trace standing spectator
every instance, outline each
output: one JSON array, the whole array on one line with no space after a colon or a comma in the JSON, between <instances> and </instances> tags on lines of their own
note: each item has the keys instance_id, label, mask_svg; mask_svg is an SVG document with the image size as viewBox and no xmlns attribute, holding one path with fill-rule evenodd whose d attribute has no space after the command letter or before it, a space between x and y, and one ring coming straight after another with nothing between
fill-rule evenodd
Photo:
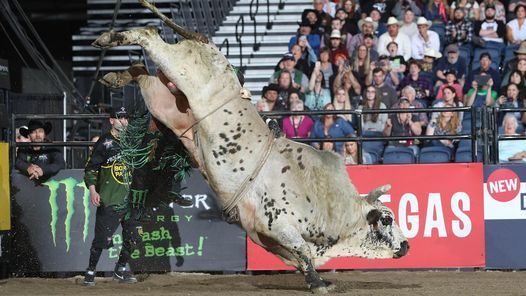
<instances>
[{"instance_id":1,"label":"standing spectator","mask_svg":"<svg viewBox=\"0 0 526 296\"><path fill-rule=\"evenodd\" d=\"M459 49L456 44L452 44L447 46L445 50L445 56L438 60L436 67L436 72L437 81L436 85L438 86L445 82L446 78L444 72L447 71L454 70L457 74L457 79L462 86L464 86L466 77L466 70L467 66L466 64L466 60L459 55Z\"/></svg>"},{"instance_id":2,"label":"standing spectator","mask_svg":"<svg viewBox=\"0 0 526 296\"><path fill-rule=\"evenodd\" d=\"M464 10L458 6L454 11L454 18L447 23L445 35L446 43L451 44L455 44L459 46L460 51L460 55L469 63L471 55L472 47L472 40L474 28L472 21L465 18Z\"/></svg>"},{"instance_id":3,"label":"standing spectator","mask_svg":"<svg viewBox=\"0 0 526 296\"><path fill-rule=\"evenodd\" d=\"M450 18L453 19L454 17L454 11L458 6L458 8L462 8L464 11L465 17L475 22L479 20L480 18L480 9L479 4L477 1L473 0L456 0L458 1L453 1L451 4L451 13Z\"/></svg>"},{"instance_id":4,"label":"standing spectator","mask_svg":"<svg viewBox=\"0 0 526 296\"><path fill-rule=\"evenodd\" d=\"M395 5L391 14L401 21L404 19L404 13L409 10L413 12L413 14L417 16L421 16L422 15L422 11L421 10L415 2L416 1L410 0L397 0L396 4Z\"/></svg>"},{"instance_id":5,"label":"standing spectator","mask_svg":"<svg viewBox=\"0 0 526 296\"><path fill-rule=\"evenodd\" d=\"M372 71L373 73L373 84L376 88L377 93L383 103L387 106L391 106L395 104L397 100L396 90L390 86L385 83L385 78L386 76L384 71L380 68L376 68Z\"/></svg>"},{"instance_id":6,"label":"standing spectator","mask_svg":"<svg viewBox=\"0 0 526 296\"><path fill-rule=\"evenodd\" d=\"M373 114L366 114L362 115L362 131L382 132L384 130L388 115L387 113L375 113ZM379 96L378 96L376 88L372 86L367 86L365 93L365 97L362 101L362 105L357 108L360 110L374 110L387 109L386 105L381 101Z\"/></svg>"},{"instance_id":7,"label":"standing spectator","mask_svg":"<svg viewBox=\"0 0 526 296\"><path fill-rule=\"evenodd\" d=\"M23 174L29 177L30 180L34 180L43 183L56 174L66 166L61 152L58 148L43 146L29 146L27 147L22 147L18 150L15 163L15 167ZM38 120L30 120L27 125L27 128L23 127L19 128L20 135L28 139L32 143L40 143L51 142L46 138L52 129L52 125L48 122L44 123Z\"/></svg>"},{"instance_id":8,"label":"standing spectator","mask_svg":"<svg viewBox=\"0 0 526 296\"><path fill-rule=\"evenodd\" d=\"M504 5L498 0L485 0L480 3L480 11L483 12L485 11L486 7L491 6L495 8L496 12L495 16L495 20L500 21L504 23L506 23L506 9ZM479 21L484 21L485 19L485 14L481 12Z\"/></svg>"},{"instance_id":9,"label":"standing spectator","mask_svg":"<svg viewBox=\"0 0 526 296\"><path fill-rule=\"evenodd\" d=\"M84 284L90 286L95 285L95 270L103 249L112 247L112 237L118 226L122 225L122 232L123 242L118 261L113 272L113 278L124 283L136 283L136 279L127 266L132 253L133 246L139 242L141 230L134 219L124 219L127 207L128 185L125 180L130 179L123 175L128 173L125 164L121 161L119 138L120 134L126 127L128 123L128 115L125 108L118 110L112 110L109 119L112 128L95 143L93 151L86 165L84 180L89 191L91 202L97 209L93 241L90 250L89 264L84 279ZM113 173L117 171L122 172L122 176Z\"/></svg>"},{"instance_id":10,"label":"standing spectator","mask_svg":"<svg viewBox=\"0 0 526 296\"><path fill-rule=\"evenodd\" d=\"M505 141L499 141L499 162L517 162L524 163L526 158L526 149L523 147L526 147L526 140L509 140ZM519 135L517 131L519 124L515 116L511 114L507 114L504 118L502 124L504 131L503 135L508 136L513 136Z\"/></svg>"},{"instance_id":11,"label":"standing spectator","mask_svg":"<svg viewBox=\"0 0 526 296\"><path fill-rule=\"evenodd\" d=\"M290 49L291 51L293 45L298 43L297 39L302 35L307 37L308 43L310 46L314 51L317 57L319 55L321 39L320 35L312 33L312 25L307 21L303 21L299 24L299 28L298 31L296 35L290 38L288 46L290 52Z\"/></svg>"},{"instance_id":12,"label":"standing spectator","mask_svg":"<svg viewBox=\"0 0 526 296\"><path fill-rule=\"evenodd\" d=\"M411 39L415 35L418 33L418 29L416 24L415 21L415 15L413 11L409 9L404 12L404 13L402 22L400 28L400 32L406 35Z\"/></svg>"},{"instance_id":13,"label":"standing spectator","mask_svg":"<svg viewBox=\"0 0 526 296\"><path fill-rule=\"evenodd\" d=\"M346 120L336 115L332 114L328 114L322 116L315 121L311 131L311 138L323 138L327 139L334 138L342 138L347 135L354 134L354 130L350 124ZM335 142L334 147L337 152L341 152L343 146L343 142ZM330 104L325 105L324 110L330 111L335 109L331 102ZM315 142L311 144L318 149L322 149L322 143Z\"/></svg>"},{"instance_id":14,"label":"standing spectator","mask_svg":"<svg viewBox=\"0 0 526 296\"><path fill-rule=\"evenodd\" d=\"M347 49L348 49L348 51L349 55L353 55L354 52L360 44L362 44L364 39L364 35L369 34L374 34L378 26L378 23L373 21L373 19L369 17L364 18L359 21L358 22L358 26L361 30L361 33L358 34L353 37L350 44ZM374 43L375 45L379 42L376 36L374 38Z\"/></svg>"},{"instance_id":15,"label":"standing spectator","mask_svg":"<svg viewBox=\"0 0 526 296\"><path fill-rule=\"evenodd\" d=\"M384 136L419 136L422 132L422 128L417 116L410 113L396 113L394 114L390 114L387 120L386 125L384 129ZM403 140L401 141L390 141L388 146L405 146L411 148L416 157L418 155L419 149L414 140ZM410 109L410 103L408 99L401 96L399 104L401 109Z\"/></svg>"},{"instance_id":16,"label":"standing spectator","mask_svg":"<svg viewBox=\"0 0 526 296\"><path fill-rule=\"evenodd\" d=\"M391 41L396 42L399 46L398 50L398 54L403 56L405 60L409 60L411 57L411 42L409 38L404 34L399 32L400 24L396 18L390 17L387 23L387 27L388 31L380 36L378 42L377 48L380 55L388 55L387 46Z\"/></svg>"},{"instance_id":17,"label":"standing spectator","mask_svg":"<svg viewBox=\"0 0 526 296\"><path fill-rule=\"evenodd\" d=\"M305 102L305 106L311 110L322 110L325 105L331 102L331 94L329 89L325 88L325 79L320 67L321 67L319 61L316 65L311 77L309 85L309 90L306 95Z\"/></svg>"},{"instance_id":18,"label":"standing spectator","mask_svg":"<svg viewBox=\"0 0 526 296\"><path fill-rule=\"evenodd\" d=\"M292 114L292 115L285 117L282 122L283 132L287 138L308 138L313 124L313 120L309 116ZM290 108L292 112L299 111L304 111L304 107L303 102L300 100L291 103L291 108Z\"/></svg>"},{"instance_id":19,"label":"standing spectator","mask_svg":"<svg viewBox=\"0 0 526 296\"><path fill-rule=\"evenodd\" d=\"M414 59L419 60L423 59L425 50L427 48L431 48L440 53L440 41L439 37L437 33L429 30L429 29L433 22L426 20L425 17L418 17L417 23L418 33L412 37L411 42L412 48L411 53L411 57Z\"/></svg>"}]
</instances>

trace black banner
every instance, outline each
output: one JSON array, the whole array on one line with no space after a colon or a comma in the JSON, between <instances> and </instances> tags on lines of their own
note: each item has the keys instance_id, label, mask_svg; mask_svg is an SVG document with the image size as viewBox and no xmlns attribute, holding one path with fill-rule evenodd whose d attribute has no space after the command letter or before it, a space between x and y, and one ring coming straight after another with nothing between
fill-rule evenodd
<instances>
[{"instance_id":1,"label":"black banner","mask_svg":"<svg viewBox=\"0 0 526 296\"><path fill-rule=\"evenodd\" d=\"M17 173L12 174L12 186L14 227L12 266L16 272L56 272L83 271L87 267L94 226L96 208L90 204L89 193L82 180L83 170L64 170L44 184L38 185ZM246 269L246 234L239 226L230 225L221 220L220 212L213 193L199 173L195 170L184 184L183 196L192 198L194 202L192 206L184 208L174 205L157 208L154 212L152 221L143 225L143 243L133 252L131 266L136 271L241 271ZM122 242L120 227L113 237L114 246L103 253L97 267L98 271L112 271L117 260Z\"/></svg>"},{"instance_id":2,"label":"black banner","mask_svg":"<svg viewBox=\"0 0 526 296\"><path fill-rule=\"evenodd\" d=\"M10 79L9 72L8 61L3 59L0 59L0 89L5 89L10 90Z\"/></svg>"}]
</instances>

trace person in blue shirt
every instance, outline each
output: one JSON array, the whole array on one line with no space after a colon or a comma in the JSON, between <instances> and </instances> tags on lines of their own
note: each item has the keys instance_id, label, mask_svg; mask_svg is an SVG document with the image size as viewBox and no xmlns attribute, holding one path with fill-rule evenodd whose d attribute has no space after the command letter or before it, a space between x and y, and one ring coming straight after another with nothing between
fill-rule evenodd
<instances>
[{"instance_id":1,"label":"person in blue shirt","mask_svg":"<svg viewBox=\"0 0 526 296\"><path fill-rule=\"evenodd\" d=\"M337 138L342 138L347 135L354 134L354 129L349 122L335 114L328 114L322 116L316 120L312 128L311 133L311 138L324 138L328 139ZM344 142L334 142L334 150L339 153L342 151ZM324 110L335 110L334 105L331 103L324 105ZM311 144L316 148L321 149L322 148L320 142L315 142Z\"/></svg>"}]
</instances>

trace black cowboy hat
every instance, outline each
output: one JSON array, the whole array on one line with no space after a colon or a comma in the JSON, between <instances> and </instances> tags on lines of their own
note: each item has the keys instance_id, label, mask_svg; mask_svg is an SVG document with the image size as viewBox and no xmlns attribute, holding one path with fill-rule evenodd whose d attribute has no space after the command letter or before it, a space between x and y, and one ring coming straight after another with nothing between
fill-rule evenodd
<instances>
[{"instance_id":1,"label":"black cowboy hat","mask_svg":"<svg viewBox=\"0 0 526 296\"><path fill-rule=\"evenodd\" d=\"M19 132L22 136L26 137L30 134L35 130L40 128L44 129L45 134L47 135L52 129L52 124L49 122L42 123L44 122L37 120L32 119L28 122L27 127L21 127L19 128Z\"/></svg>"},{"instance_id":2,"label":"black cowboy hat","mask_svg":"<svg viewBox=\"0 0 526 296\"><path fill-rule=\"evenodd\" d=\"M272 83L268 85L264 87L263 86L262 92L262 96L265 96L266 92L270 90L271 90L275 91L279 93L280 89L278 84L274 83Z\"/></svg>"}]
</instances>

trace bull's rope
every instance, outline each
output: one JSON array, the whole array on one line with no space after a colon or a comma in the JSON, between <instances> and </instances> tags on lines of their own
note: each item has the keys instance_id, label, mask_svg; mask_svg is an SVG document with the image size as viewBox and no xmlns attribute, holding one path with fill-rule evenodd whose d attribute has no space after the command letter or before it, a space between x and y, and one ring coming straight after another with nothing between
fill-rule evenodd
<instances>
[{"instance_id":1,"label":"bull's rope","mask_svg":"<svg viewBox=\"0 0 526 296\"><path fill-rule=\"evenodd\" d=\"M272 150L272 146L274 142L274 137L270 131L268 138L267 144L264 149L265 149L265 154L260 160L257 166L254 170L250 175L246 177L241 186L229 201L224 204L223 209L223 216L228 223L231 223L239 221L238 211L233 211L233 210L245 195L248 190L255 179L268 159Z\"/></svg>"}]
</instances>

